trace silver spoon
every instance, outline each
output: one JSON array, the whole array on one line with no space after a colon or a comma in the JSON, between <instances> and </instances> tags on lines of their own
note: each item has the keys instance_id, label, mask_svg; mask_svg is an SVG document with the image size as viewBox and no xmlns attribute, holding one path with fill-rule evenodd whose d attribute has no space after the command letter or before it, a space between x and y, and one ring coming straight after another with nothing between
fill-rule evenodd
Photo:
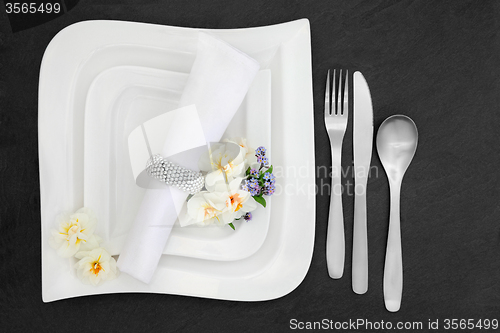
<instances>
[{"instance_id":1,"label":"silver spoon","mask_svg":"<svg viewBox=\"0 0 500 333\"><path fill-rule=\"evenodd\" d=\"M405 173L415 153L418 140L418 134L416 126L412 119L403 115L395 115L386 119L381 125L377 134L376 145L379 156L388 178L390 187L390 213L388 237L383 282L385 305L388 311L395 312L399 310L401 304L403 277L402 252L401 243L400 214L400 195L402 180Z\"/></svg>"}]
</instances>

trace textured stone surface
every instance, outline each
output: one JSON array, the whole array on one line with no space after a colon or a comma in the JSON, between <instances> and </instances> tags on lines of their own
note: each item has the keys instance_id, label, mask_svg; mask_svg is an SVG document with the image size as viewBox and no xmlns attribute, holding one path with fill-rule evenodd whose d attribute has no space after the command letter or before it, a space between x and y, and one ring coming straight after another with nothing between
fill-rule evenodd
<instances>
[{"instance_id":1,"label":"textured stone surface","mask_svg":"<svg viewBox=\"0 0 500 333\"><path fill-rule=\"evenodd\" d=\"M0 329L6 332L36 329L44 332L67 331L80 327L90 331L160 331L285 331L291 318L309 322L326 318L338 321L361 318L373 321L423 321L450 318L493 318L500 313L500 265L499 152L500 96L499 3L495 1L372 1L285 0L267 1L198 0L142 1L123 0L107 1L87 0L81 2L68 13L42 25L12 34L5 12L0 12ZM316 239L311 267L303 283L292 293L277 300L258 303L240 303L167 295L123 294L86 297L43 304L41 298L40 230L37 123L38 74L43 53L51 38L59 31L74 22L91 19L113 19L192 27L233 28L273 24L307 17L311 22L315 118L316 163L319 167L329 165L330 153L322 116L325 75L328 68L345 68L362 71L370 85L374 108L375 131L387 116L398 113L409 115L417 124L420 137L416 156L405 177L402 194L402 232L405 275L402 309L396 314L387 313L383 305L382 280L388 222L388 185L377 155L373 155L372 164L380 169L370 180L368 192L370 275L368 294L360 296L350 291L353 197L344 196L344 211L346 219L346 274L337 282L328 277L325 258L328 195L317 196ZM349 121L343 152L345 169L352 164L352 125ZM330 179L318 174L317 185ZM349 174L343 182L353 181Z\"/></svg>"}]
</instances>

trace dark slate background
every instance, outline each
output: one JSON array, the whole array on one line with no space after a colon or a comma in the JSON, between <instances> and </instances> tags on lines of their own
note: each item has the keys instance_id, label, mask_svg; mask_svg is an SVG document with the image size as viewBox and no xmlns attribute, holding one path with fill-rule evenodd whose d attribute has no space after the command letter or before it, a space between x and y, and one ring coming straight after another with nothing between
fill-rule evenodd
<instances>
[{"instance_id":1,"label":"dark slate background","mask_svg":"<svg viewBox=\"0 0 500 333\"><path fill-rule=\"evenodd\" d=\"M118 0L112 1L82 0L64 14L46 23L13 33L7 16L2 8L0 15L0 332L39 330L45 332L84 330L97 332L124 331L148 332L189 331L287 331L290 318L312 322L326 318L339 321L362 318L372 321L415 321L442 320L448 318L469 319L500 318L500 273L499 144L500 68L499 31L500 5L499 1L414 1L242 0L178 0L160 1ZM383 304L382 283L389 208L387 180L382 169L369 180L368 200L370 267L369 291L363 296L352 293L350 285L353 197L344 195L347 243L346 275L336 282L328 277L325 260L328 195L317 195L316 237L310 270L302 284L293 292L277 300L255 303L245 303L166 295L142 294L122 294L84 297L44 304L41 299L40 236L40 205L37 140L37 109L39 68L44 50L55 34L72 23L92 19L112 19L191 27L232 28L268 25L307 17L311 22L315 118L315 149L317 166L327 166L330 160L329 143L322 118L325 75L328 68L346 68L363 72L371 88L374 110L375 130L387 116L401 112L413 118L419 129L419 144L415 158L406 175L402 195L402 227L404 266L404 288L402 309L395 315L386 311ZM352 164L352 123L349 123L344 146L344 168ZM318 175L317 185L330 181L323 175ZM375 152L371 164L382 167ZM343 181L352 183L352 175Z\"/></svg>"}]
</instances>

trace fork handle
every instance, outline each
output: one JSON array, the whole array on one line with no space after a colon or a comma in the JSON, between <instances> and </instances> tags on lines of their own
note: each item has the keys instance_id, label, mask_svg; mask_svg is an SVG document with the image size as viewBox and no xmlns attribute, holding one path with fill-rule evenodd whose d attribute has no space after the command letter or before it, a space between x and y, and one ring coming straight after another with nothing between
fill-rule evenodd
<instances>
[{"instance_id":1,"label":"fork handle","mask_svg":"<svg viewBox=\"0 0 500 333\"><path fill-rule=\"evenodd\" d=\"M330 277L334 279L338 279L342 277L344 268L345 254L345 247L344 224L342 200L341 171L341 150L336 148L332 148L332 174L330 204L327 234L326 255L328 271Z\"/></svg>"},{"instance_id":2,"label":"fork handle","mask_svg":"<svg viewBox=\"0 0 500 333\"><path fill-rule=\"evenodd\" d=\"M366 181L362 179L356 183L355 191L354 210L353 241L352 272L352 287L354 292L358 294L363 294L367 292L368 288L368 252L367 229L366 189ZM361 188L361 192L357 191Z\"/></svg>"}]
</instances>

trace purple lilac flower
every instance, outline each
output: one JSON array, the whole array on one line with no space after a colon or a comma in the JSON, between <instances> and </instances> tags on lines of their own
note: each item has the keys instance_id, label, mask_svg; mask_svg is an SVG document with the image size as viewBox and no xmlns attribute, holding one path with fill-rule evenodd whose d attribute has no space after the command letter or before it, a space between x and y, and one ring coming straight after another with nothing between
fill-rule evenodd
<instances>
[{"instance_id":1,"label":"purple lilac flower","mask_svg":"<svg viewBox=\"0 0 500 333\"><path fill-rule=\"evenodd\" d=\"M244 216L244 220L248 221L252 220L252 216L251 212L247 212Z\"/></svg>"},{"instance_id":2,"label":"purple lilac flower","mask_svg":"<svg viewBox=\"0 0 500 333\"><path fill-rule=\"evenodd\" d=\"M267 183L274 185L276 180L275 181L275 176L271 173L266 172L263 177L264 182Z\"/></svg>"},{"instance_id":3,"label":"purple lilac flower","mask_svg":"<svg viewBox=\"0 0 500 333\"><path fill-rule=\"evenodd\" d=\"M246 182L242 185L242 189L248 192L253 196L259 195L261 191L259 184L257 179L252 178L250 179L244 181Z\"/></svg>"},{"instance_id":4,"label":"purple lilac flower","mask_svg":"<svg viewBox=\"0 0 500 333\"><path fill-rule=\"evenodd\" d=\"M275 185L268 185L270 186L265 186L263 190L263 194L270 196L274 194L275 190Z\"/></svg>"},{"instance_id":5,"label":"purple lilac flower","mask_svg":"<svg viewBox=\"0 0 500 333\"><path fill-rule=\"evenodd\" d=\"M257 156L257 162L265 166L267 166L269 163L268 158L264 156L259 156L261 155Z\"/></svg>"},{"instance_id":6,"label":"purple lilac flower","mask_svg":"<svg viewBox=\"0 0 500 333\"><path fill-rule=\"evenodd\" d=\"M275 176L271 173L265 173L263 177L264 182L263 185L263 193L267 195L272 195L270 194L274 193L275 187Z\"/></svg>"},{"instance_id":7,"label":"purple lilac flower","mask_svg":"<svg viewBox=\"0 0 500 333\"><path fill-rule=\"evenodd\" d=\"M256 156L265 156L266 151L265 147L261 146L259 147L255 150Z\"/></svg>"},{"instance_id":8,"label":"purple lilac flower","mask_svg":"<svg viewBox=\"0 0 500 333\"><path fill-rule=\"evenodd\" d=\"M252 168L249 173L250 173L250 176L255 177L259 176L258 175L258 170L253 168Z\"/></svg>"},{"instance_id":9,"label":"purple lilac flower","mask_svg":"<svg viewBox=\"0 0 500 333\"><path fill-rule=\"evenodd\" d=\"M260 195L261 191L261 188L259 187L254 187L256 188L252 188L250 192L252 196L256 196Z\"/></svg>"}]
</instances>

